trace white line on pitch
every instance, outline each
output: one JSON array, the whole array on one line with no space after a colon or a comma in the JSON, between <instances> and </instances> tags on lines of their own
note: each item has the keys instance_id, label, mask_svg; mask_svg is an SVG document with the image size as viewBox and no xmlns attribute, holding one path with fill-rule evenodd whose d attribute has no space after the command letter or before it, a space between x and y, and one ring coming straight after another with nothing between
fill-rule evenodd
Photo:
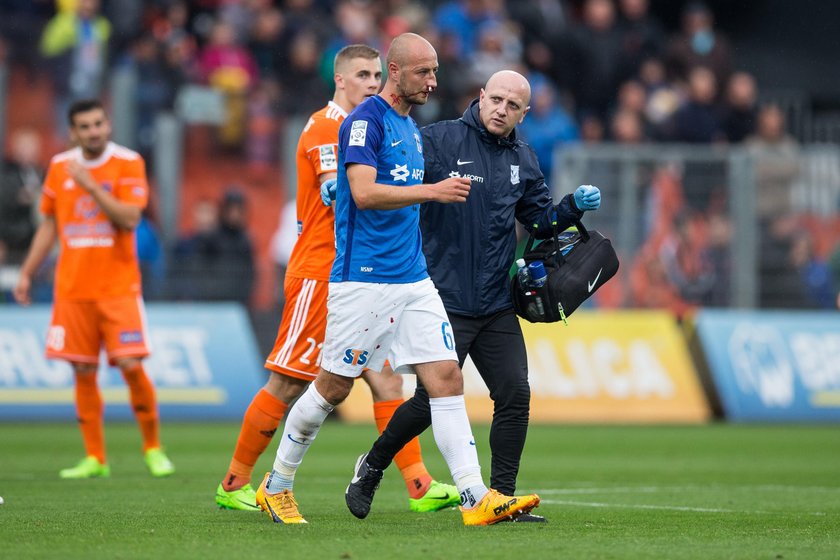
<instances>
[{"instance_id":1,"label":"white line on pitch","mask_svg":"<svg viewBox=\"0 0 840 560\"><path fill-rule=\"evenodd\" d=\"M550 495L555 494L598 494L621 493L650 493L684 491L701 489L705 490L714 489L730 491L744 490L749 491L783 491L806 492L840 492L840 488L836 487L802 486L780 485L736 485L732 486L722 485L683 485L679 486L649 486L627 487L586 487L537 490L537 493Z\"/></svg>"},{"instance_id":2,"label":"white line on pitch","mask_svg":"<svg viewBox=\"0 0 840 560\"><path fill-rule=\"evenodd\" d=\"M743 513L735 510L716 508L706 508L683 506L653 505L647 504L615 504L599 502L582 502L566 500L542 500L542 503L568 505L574 505L587 507L610 508L645 509L658 510L686 511L697 512L722 513ZM752 513L770 513L772 512L754 511Z\"/></svg>"},{"instance_id":3,"label":"white line on pitch","mask_svg":"<svg viewBox=\"0 0 840 560\"><path fill-rule=\"evenodd\" d=\"M634 509L657 510L680 511L708 513L736 513L757 514L768 515L789 513L782 511L775 512L759 510L735 510L719 508L709 508L685 506L660 505L644 504L620 504L597 502L583 502L567 500L542 500L541 503L548 504L566 505L601 508L615 508ZM801 512L809 515L822 516L827 515L823 512Z\"/></svg>"}]
</instances>

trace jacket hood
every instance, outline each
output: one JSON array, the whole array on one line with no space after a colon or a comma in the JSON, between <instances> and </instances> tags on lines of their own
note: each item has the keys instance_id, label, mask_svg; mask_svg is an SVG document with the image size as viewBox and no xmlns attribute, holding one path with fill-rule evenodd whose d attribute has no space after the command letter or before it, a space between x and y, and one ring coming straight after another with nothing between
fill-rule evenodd
<instances>
[{"instance_id":1,"label":"jacket hood","mask_svg":"<svg viewBox=\"0 0 840 560\"><path fill-rule=\"evenodd\" d=\"M483 140L492 143L497 143L514 147L518 145L516 134L516 128L513 129L508 137L502 138L494 135L486 129L480 119L479 112L479 99L475 98L470 104L461 118L469 127L476 129L480 133Z\"/></svg>"}]
</instances>

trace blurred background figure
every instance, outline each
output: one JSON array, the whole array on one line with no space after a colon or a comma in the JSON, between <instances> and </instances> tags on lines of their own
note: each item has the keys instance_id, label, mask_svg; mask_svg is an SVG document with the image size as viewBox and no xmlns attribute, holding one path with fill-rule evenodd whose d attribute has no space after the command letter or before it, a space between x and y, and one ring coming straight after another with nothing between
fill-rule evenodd
<instances>
[{"instance_id":1,"label":"blurred background figure","mask_svg":"<svg viewBox=\"0 0 840 560\"><path fill-rule=\"evenodd\" d=\"M3 162L0 178L0 243L4 246L6 253L5 262L12 264L21 264L34 234L38 221L38 205L43 177L42 158L42 141L36 130L24 128L12 132L9 153Z\"/></svg>"},{"instance_id":2,"label":"blurred background figure","mask_svg":"<svg viewBox=\"0 0 840 560\"><path fill-rule=\"evenodd\" d=\"M49 64L49 72L56 97L55 109L56 119L56 135L60 144L66 141L68 128L66 121L66 113L71 103L78 99L99 98L106 75L108 54L108 43L111 36L111 24L100 12L100 0L76 0L73 7L60 11L48 22L41 35L40 52Z\"/></svg>"},{"instance_id":3,"label":"blurred background figure","mask_svg":"<svg viewBox=\"0 0 840 560\"><path fill-rule=\"evenodd\" d=\"M731 52L728 40L714 27L714 17L707 5L701 2L691 2L685 5L682 16L682 32L672 38L667 53L670 69L674 77L681 80L687 80L692 69L701 66L711 69L718 83L723 84L727 82L732 67Z\"/></svg>"},{"instance_id":4,"label":"blurred background figure","mask_svg":"<svg viewBox=\"0 0 840 560\"><path fill-rule=\"evenodd\" d=\"M604 118L620 79L621 49L621 33L617 25L614 5L611 0L585 0L583 8L582 25L571 30L571 35L574 57L573 61L576 77L574 91L580 115L593 114L600 118Z\"/></svg>"},{"instance_id":5,"label":"blurred background figure","mask_svg":"<svg viewBox=\"0 0 840 560\"><path fill-rule=\"evenodd\" d=\"M257 82L258 76L257 66L251 53L238 42L234 27L223 21L217 21L213 27L208 44L204 48L199 57L199 66L201 74L206 83L224 94L225 104L224 122L218 128L218 140L221 147L230 150L237 150L241 148L245 139L247 115L247 95Z\"/></svg>"},{"instance_id":6,"label":"blurred background figure","mask_svg":"<svg viewBox=\"0 0 840 560\"><path fill-rule=\"evenodd\" d=\"M176 288L176 298L181 299L207 301L233 300L248 306L255 276L255 268L252 244L246 229L247 204L242 192L234 187L226 191L220 204L216 205L207 199L202 201L194 207L194 233L182 239L176 244L173 256L172 279Z\"/></svg>"},{"instance_id":7,"label":"blurred background figure","mask_svg":"<svg viewBox=\"0 0 840 560\"><path fill-rule=\"evenodd\" d=\"M517 127L517 131L521 133L523 138L536 152L540 168L548 182L553 175L553 169L554 151L556 147L562 146L579 140L580 136L577 126L571 114L559 101L554 87L548 80L541 76L531 76L532 96L530 103L531 109L522 124Z\"/></svg>"},{"instance_id":8,"label":"blurred background figure","mask_svg":"<svg viewBox=\"0 0 840 560\"><path fill-rule=\"evenodd\" d=\"M674 127L672 140L679 142L698 143L710 143L724 139L723 132L718 110L715 103L717 94L717 81L713 72L707 68L699 66L692 69L689 74L688 89L688 97L686 101L677 111L674 116Z\"/></svg>"},{"instance_id":9,"label":"blurred background figure","mask_svg":"<svg viewBox=\"0 0 840 560\"><path fill-rule=\"evenodd\" d=\"M736 72L731 77L727 86L722 121L723 130L727 140L733 143L741 142L754 133L757 125L757 86L754 78L748 72Z\"/></svg>"}]
</instances>

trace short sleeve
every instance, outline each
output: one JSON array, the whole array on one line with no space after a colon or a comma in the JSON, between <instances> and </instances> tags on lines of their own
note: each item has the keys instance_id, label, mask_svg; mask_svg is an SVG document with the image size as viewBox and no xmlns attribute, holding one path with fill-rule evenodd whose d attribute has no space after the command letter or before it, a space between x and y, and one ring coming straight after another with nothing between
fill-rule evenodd
<instances>
[{"instance_id":1,"label":"short sleeve","mask_svg":"<svg viewBox=\"0 0 840 560\"><path fill-rule=\"evenodd\" d=\"M384 136L382 122L380 118L368 112L355 116L351 114L343 123L340 130L339 147L344 153L344 162L345 166L352 163L357 163L366 165L376 168L379 150Z\"/></svg>"},{"instance_id":2,"label":"short sleeve","mask_svg":"<svg viewBox=\"0 0 840 560\"><path fill-rule=\"evenodd\" d=\"M324 173L337 172L338 147L336 143L338 122L328 119L322 119L317 121L306 131L303 140L306 157L310 161L316 178Z\"/></svg>"},{"instance_id":3,"label":"short sleeve","mask_svg":"<svg viewBox=\"0 0 840 560\"><path fill-rule=\"evenodd\" d=\"M125 161L119 178L116 182L114 196L123 203L144 208L148 205L149 189L147 180L144 160L139 157Z\"/></svg>"},{"instance_id":4,"label":"short sleeve","mask_svg":"<svg viewBox=\"0 0 840 560\"><path fill-rule=\"evenodd\" d=\"M58 183L60 179L56 166L57 164L53 162L49 166L44 181L39 207L40 211L43 215L50 216L55 214L55 198L60 186Z\"/></svg>"}]
</instances>

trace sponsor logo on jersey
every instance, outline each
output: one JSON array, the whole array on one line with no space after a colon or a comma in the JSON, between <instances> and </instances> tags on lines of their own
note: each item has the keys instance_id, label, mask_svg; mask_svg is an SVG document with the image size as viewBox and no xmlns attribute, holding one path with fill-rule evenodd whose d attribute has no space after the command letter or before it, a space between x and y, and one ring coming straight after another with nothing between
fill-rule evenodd
<instances>
[{"instance_id":1,"label":"sponsor logo on jersey","mask_svg":"<svg viewBox=\"0 0 840 560\"><path fill-rule=\"evenodd\" d=\"M331 145L329 146L321 146L319 149L320 166L322 171L337 170L337 161L335 147Z\"/></svg>"},{"instance_id":2,"label":"sponsor logo on jersey","mask_svg":"<svg viewBox=\"0 0 840 560\"><path fill-rule=\"evenodd\" d=\"M344 355L343 362L352 365L359 365L361 366L367 363L369 352L358 349L353 349L349 348L345 350Z\"/></svg>"},{"instance_id":3,"label":"sponsor logo on jersey","mask_svg":"<svg viewBox=\"0 0 840 560\"><path fill-rule=\"evenodd\" d=\"M119 331L119 341L121 344L125 344L141 342L143 341L143 336L141 330L132 330L128 331Z\"/></svg>"},{"instance_id":4,"label":"sponsor logo on jersey","mask_svg":"<svg viewBox=\"0 0 840 560\"><path fill-rule=\"evenodd\" d=\"M409 175L408 167L407 164L401 165L395 163L395 167L390 171L391 177L392 175L394 181L399 181L406 182Z\"/></svg>"},{"instance_id":5,"label":"sponsor logo on jersey","mask_svg":"<svg viewBox=\"0 0 840 560\"><path fill-rule=\"evenodd\" d=\"M366 133L368 122L364 120L353 121L351 126L349 146L358 146L362 147L365 146L366 138Z\"/></svg>"},{"instance_id":6,"label":"sponsor logo on jersey","mask_svg":"<svg viewBox=\"0 0 840 560\"><path fill-rule=\"evenodd\" d=\"M452 178L459 178L457 177L467 178L476 183L484 183L484 177L466 173L462 173L452 170L448 176Z\"/></svg>"}]
</instances>

